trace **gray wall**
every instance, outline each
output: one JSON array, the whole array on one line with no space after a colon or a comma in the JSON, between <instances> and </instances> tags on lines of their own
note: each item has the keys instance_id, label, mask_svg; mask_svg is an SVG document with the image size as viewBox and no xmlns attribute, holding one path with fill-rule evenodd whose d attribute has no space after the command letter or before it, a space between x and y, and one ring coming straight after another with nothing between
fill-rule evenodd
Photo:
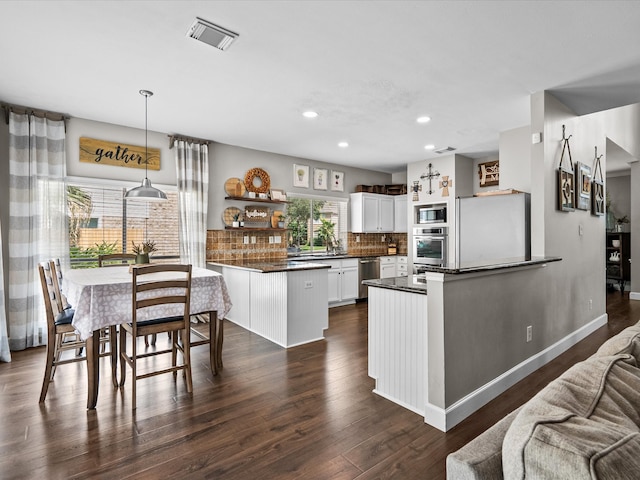
<instances>
[{"instance_id":1,"label":"gray wall","mask_svg":"<svg viewBox=\"0 0 640 480\"><path fill-rule=\"evenodd\" d=\"M392 175L390 174L348 167L300 158L244 148L224 144L214 143L209 148L210 170L209 201L208 218L207 224L209 229L219 229L223 228L222 214L225 208L233 205L225 200L224 185L227 179L234 177L244 179L246 172L253 168L262 168L270 175L271 188L278 188L290 193L340 198L349 198L349 194L355 192L356 185L361 184L369 185L392 184ZM344 192L333 192L329 190L314 190L312 183L314 168L324 168L330 171L335 170L344 172ZM310 188L293 187L293 164L300 164L309 166L310 180Z\"/></svg>"},{"instance_id":2,"label":"gray wall","mask_svg":"<svg viewBox=\"0 0 640 480\"><path fill-rule=\"evenodd\" d=\"M530 125L500 133L499 140L500 172L500 189L508 189L510 188L529 193L531 192L531 130Z\"/></svg>"},{"instance_id":3,"label":"gray wall","mask_svg":"<svg viewBox=\"0 0 640 480\"><path fill-rule=\"evenodd\" d=\"M607 175L606 178L606 190L611 201L611 208L616 218L620 218L626 215L630 220L631 216L631 172L627 172L623 174Z\"/></svg>"}]
</instances>

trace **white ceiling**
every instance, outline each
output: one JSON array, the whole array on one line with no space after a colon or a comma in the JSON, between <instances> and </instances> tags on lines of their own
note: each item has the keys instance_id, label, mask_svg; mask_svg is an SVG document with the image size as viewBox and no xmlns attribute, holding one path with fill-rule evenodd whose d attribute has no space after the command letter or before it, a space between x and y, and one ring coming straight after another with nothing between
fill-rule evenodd
<instances>
[{"instance_id":1,"label":"white ceiling","mask_svg":"<svg viewBox=\"0 0 640 480\"><path fill-rule=\"evenodd\" d=\"M232 1L46 1L0 1L0 101L65 113L71 116L144 129L144 99L137 92L146 88L156 93L149 101L149 130L176 133L249 148L389 172L402 171L407 163L438 157L423 146L455 147L458 153L478 158L497 153L499 132L530 124L529 102L531 93L549 89L578 113L586 113L640 101L640 2L590 1ZM196 15L241 34L225 53L185 36ZM321 114L312 121L300 116L308 108ZM414 121L420 115L431 115L432 122L420 126ZM336 147L342 139L351 144L346 150Z\"/></svg>"}]
</instances>

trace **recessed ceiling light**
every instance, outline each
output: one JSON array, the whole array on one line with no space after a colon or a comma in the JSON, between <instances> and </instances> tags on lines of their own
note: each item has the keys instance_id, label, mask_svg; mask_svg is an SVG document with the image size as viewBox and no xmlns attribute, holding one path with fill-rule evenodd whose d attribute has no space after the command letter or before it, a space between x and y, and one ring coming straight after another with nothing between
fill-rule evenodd
<instances>
[{"instance_id":1,"label":"recessed ceiling light","mask_svg":"<svg viewBox=\"0 0 640 480\"><path fill-rule=\"evenodd\" d=\"M347 148L349 146L348 142L344 141L342 141L338 143L338 146L341 148Z\"/></svg>"},{"instance_id":2,"label":"recessed ceiling light","mask_svg":"<svg viewBox=\"0 0 640 480\"><path fill-rule=\"evenodd\" d=\"M436 146L432 144L428 144L423 147L427 150L433 150L435 147Z\"/></svg>"},{"instance_id":3,"label":"recessed ceiling light","mask_svg":"<svg viewBox=\"0 0 640 480\"><path fill-rule=\"evenodd\" d=\"M318 117L318 113L314 111L304 111L302 115L306 118L314 118Z\"/></svg>"},{"instance_id":4,"label":"recessed ceiling light","mask_svg":"<svg viewBox=\"0 0 640 480\"><path fill-rule=\"evenodd\" d=\"M417 123L423 124L426 123L427 123L432 119L428 116L421 116L416 119Z\"/></svg>"}]
</instances>

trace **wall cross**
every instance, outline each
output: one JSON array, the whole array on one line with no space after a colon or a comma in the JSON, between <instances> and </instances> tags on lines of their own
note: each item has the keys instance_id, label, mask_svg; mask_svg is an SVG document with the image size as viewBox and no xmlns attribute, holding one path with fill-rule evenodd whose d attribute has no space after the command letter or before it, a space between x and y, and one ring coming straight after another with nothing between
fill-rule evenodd
<instances>
[{"instance_id":1,"label":"wall cross","mask_svg":"<svg viewBox=\"0 0 640 480\"><path fill-rule=\"evenodd\" d=\"M432 179L436 178L440 176L439 172L435 170L433 170L433 166L430 162L428 165L428 173L421 175L420 178L421 180L428 179L429 181L429 188L427 192L430 195L434 193L434 191L432 187Z\"/></svg>"}]
</instances>

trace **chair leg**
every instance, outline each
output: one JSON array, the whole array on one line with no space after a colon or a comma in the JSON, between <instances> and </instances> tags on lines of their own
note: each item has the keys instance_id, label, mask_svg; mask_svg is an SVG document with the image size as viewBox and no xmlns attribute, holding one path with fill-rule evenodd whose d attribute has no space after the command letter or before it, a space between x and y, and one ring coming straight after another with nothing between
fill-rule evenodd
<instances>
[{"instance_id":1,"label":"chair leg","mask_svg":"<svg viewBox=\"0 0 640 480\"><path fill-rule=\"evenodd\" d=\"M191 367L190 344L190 325L187 328L181 331L182 335L182 339L183 361L186 366L185 372L186 374L187 389L188 393L193 393L192 376Z\"/></svg>"},{"instance_id":2,"label":"chair leg","mask_svg":"<svg viewBox=\"0 0 640 480\"><path fill-rule=\"evenodd\" d=\"M54 357L55 359L57 341L59 336L57 334L55 339L48 338L47 345L46 363L42 387L40 396L39 403L44 403L48 390L49 384L53 375Z\"/></svg>"},{"instance_id":3,"label":"chair leg","mask_svg":"<svg viewBox=\"0 0 640 480\"><path fill-rule=\"evenodd\" d=\"M117 371L118 354L117 341L117 330L115 326L110 326L109 329L110 358L111 366L112 378L112 382L115 388L118 388Z\"/></svg>"},{"instance_id":4,"label":"chair leg","mask_svg":"<svg viewBox=\"0 0 640 480\"><path fill-rule=\"evenodd\" d=\"M178 337L177 332L173 332L173 335L171 336L172 354L172 367L175 367L177 364L177 347ZM177 371L173 371L173 375L174 381L177 379Z\"/></svg>"},{"instance_id":5,"label":"chair leg","mask_svg":"<svg viewBox=\"0 0 640 480\"><path fill-rule=\"evenodd\" d=\"M119 340L118 344L120 355L120 381L119 383L120 387L123 387L125 382L126 376L126 370L127 362L126 358L127 354L126 347L126 332L124 328L120 328Z\"/></svg>"}]
</instances>

